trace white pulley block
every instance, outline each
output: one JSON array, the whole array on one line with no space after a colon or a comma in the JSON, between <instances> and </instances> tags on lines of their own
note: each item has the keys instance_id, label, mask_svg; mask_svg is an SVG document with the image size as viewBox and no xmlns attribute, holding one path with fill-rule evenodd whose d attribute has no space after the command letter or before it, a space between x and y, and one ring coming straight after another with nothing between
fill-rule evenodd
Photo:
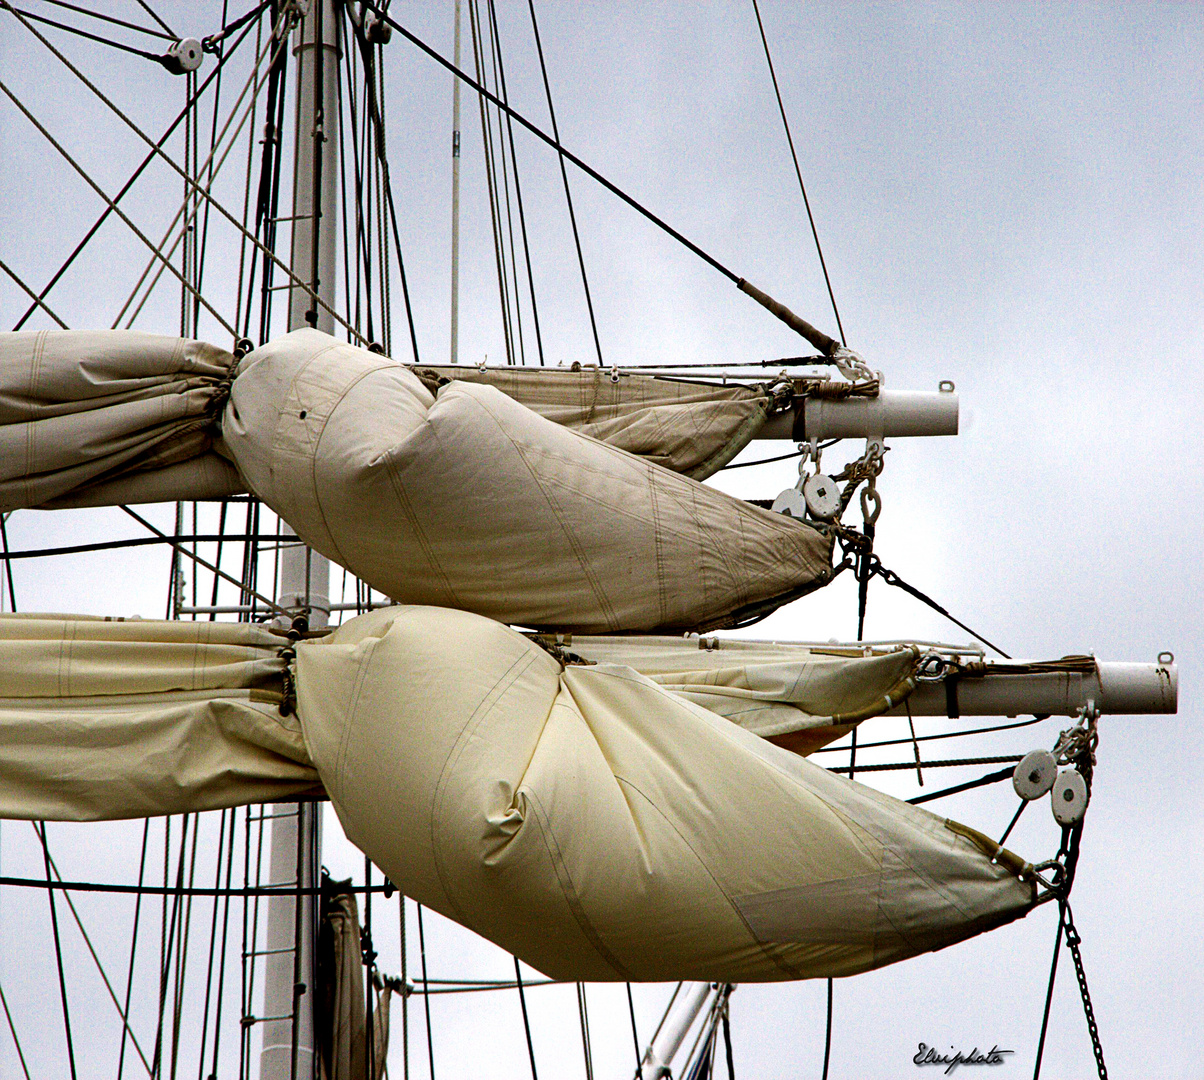
<instances>
[{"instance_id":1,"label":"white pulley block","mask_svg":"<svg viewBox=\"0 0 1204 1080\"><path fill-rule=\"evenodd\" d=\"M784 490L777 496L771 508L773 512L781 513L799 519L803 519L807 508L803 494L795 486Z\"/></svg>"},{"instance_id":2,"label":"white pulley block","mask_svg":"<svg viewBox=\"0 0 1204 1080\"><path fill-rule=\"evenodd\" d=\"M201 42L194 38L185 38L174 43L167 49L165 66L175 74L182 74L196 70L201 66L203 58L203 51Z\"/></svg>"},{"instance_id":3,"label":"white pulley block","mask_svg":"<svg viewBox=\"0 0 1204 1080\"><path fill-rule=\"evenodd\" d=\"M1077 770L1069 769L1061 772L1054 783L1051 796L1053 815L1060 826L1073 825L1082 819L1086 809L1088 797L1086 784L1081 774Z\"/></svg>"},{"instance_id":4,"label":"white pulley block","mask_svg":"<svg viewBox=\"0 0 1204 1080\"><path fill-rule=\"evenodd\" d=\"M1027 802L1043 797L1053 787L1058 773L1056 760L1051 752L1043 749L1030 751L1017 765L1013 774L1013 786L1017 794Z\"/></svg>"},{"instance_id":5,"label":"white pulley block","mask_svg":"<svg viewBox=\"0 0 1204 1080\"><path fill-rule=\"evenodd\" d=\"M832 520L839 514L841 507L841 494L838 484L830 477L820 472L808 477L803 486L803 494L807 508L815 519L822 520Z\"/></svg>"}]
</instances>

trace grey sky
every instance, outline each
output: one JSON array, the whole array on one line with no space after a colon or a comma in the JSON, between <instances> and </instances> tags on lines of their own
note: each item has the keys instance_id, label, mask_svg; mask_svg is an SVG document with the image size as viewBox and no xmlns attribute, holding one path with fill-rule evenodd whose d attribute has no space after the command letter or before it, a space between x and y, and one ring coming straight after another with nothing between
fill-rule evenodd
<instances>
[{"instance_id":1,"label":"grey sky","mask_svg":"<svg viewBox=\"0 0 1204 1080\"><path fill-rule=\"evenodd\" d=\"M927 389L952 378L962 396L961 436L894 447L882 480L881 560L1015 655L1043 658L1090 650L1107 659L1147 660L1172 649L1182 670L1179 716L1105 720L1074 908L1109 1068L1116 1075L1194 1077L1204 975L1192 934L1203 900L1198 733L1204 641L1200 617L1200 363L1202 358L1204 12L1192 4L762 4L763 14L848 340L897 388ZM749 4L585 4L537 6L564 144L719 259L822 327L835 331ZM1022 922L934 955L836 984L832 1077L912 1076L916 1044L1015 1049L1001 1075L1030 1075L1055 925L1048 905ZM799 341L712 270L570 169L606 363L763 359L797 353ZM396 36L388 51L390 157L422 359L443 360L448 346L450 78ZM0 102L0 257L38 288L102 207L4 97ZM8 14L0 38L0 75L112 193L143 155L141 144L93 102ZM555 157L516 131L545 349L550 362L594 359ZM732 1002L737 1071L746 1077L818 1076L822 1058L824 985L741 986ZM15 575L20 608L161 616L168 561L158 554L23 564ZM461 360L504 359L474 100L465 95ZM435 1002L438 1077L528 1075L516 1001ZM6 889L0 905L0 979L40 1043L56 1044L62 1031L43 898L35 898L40 959L26 955L25 899ZM146 259L123 225L109 225L48 301L72 327L108 326ZM152 133L182 105L182 83L145 62L55 34L53 39ZM809 639L855 635L854 588L844 581L767 619L754 636ZM1043 1076L1088 1076L1092 1058L1068 956L1062 956ZM16 513L7 525L16 549L130 535L119 511ZM537 1060L550 1076L582 1072L572 996L533 990ZM866 636L965 639L961 632L881 582L872 585ZM511 102L547 125L524 3L500 8ZM80 876L131 868L133 827L64 828L65 858ZM630 1074L632 1052L621 991L590 988L598 1076ZM444 974L505 973L506 957L432 915L427 927L430 962ZM179 202L180 182L156 166L129 199L130 214L157 240ZM943 812L998 836L1015 806L1008 784L939 804ZM444 54L451 54L451 3L395 2L392 13ZM209 280L219 309L233 311L237 257L229 230L214 224ZM722 475L717 486L747 496L771 496L794 480L790 462ZM1026 813L1008 845L1029 858L1053 855L1057 832L1044 804ZM202 36L220 26L220 4L153 4L180 30ZM136 326L176 333L179 292L164 283ZM1058 723L973 745L986 755L1050 744ZM9 328L27 304L9 279L0 277L0 323ZM5 822L0 858L28 858L29 841ZM645 1032L665 990L647 988L637 998ZM398 292L394 292L394 355L408 360ZM331 868L363 871L352 849L331 848ZM0 1034L0 1075L17 1075L7 1035ZM241 206L242 187L228 176L219 190L227 204ZM420 1023L412 1050L415 1077L426 1075ZM136 20L140 9L125 1L105 9ZM906 779L873 784L910 796ZM381 948L385 967L396 967L393 941ZM211 319L209 340L229 345Z\"/></svg>"}]
</instances>

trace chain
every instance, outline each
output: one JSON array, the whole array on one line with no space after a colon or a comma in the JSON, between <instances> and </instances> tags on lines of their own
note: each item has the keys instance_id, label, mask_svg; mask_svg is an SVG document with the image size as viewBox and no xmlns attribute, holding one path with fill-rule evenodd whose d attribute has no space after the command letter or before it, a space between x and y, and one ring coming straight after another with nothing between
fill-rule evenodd
<instances>
[{"instance_id":1,"label":"chain","mask_svg":"<svg viewBox=\"0 0 1204 1080\"><path fill-rule=\"evenodd\" d=\"M1099 738L1097 723L1100 712L1094 701L1090 701L1080 711L1078 722L1072 727L1061 732L1052 752L1059 765L1074 765L1082 775L1090 792L1092 778Z\"/></svg>"},{"instance_id":2,"label":"chain","mask_svg":"<svg viewBox=\"0 0 1204 1080\"><path fill-rule=\"evenodd\" d=\"M1099 1080L1107 1080L1107 1072L1091 999L1079 947L1081 943L1081 938L1074 925L1071 911L1068 903L1063 903L1062 910L1066 933L1066 942L1071 952L1097 1067Z\"/></svg>"}]
</instances>

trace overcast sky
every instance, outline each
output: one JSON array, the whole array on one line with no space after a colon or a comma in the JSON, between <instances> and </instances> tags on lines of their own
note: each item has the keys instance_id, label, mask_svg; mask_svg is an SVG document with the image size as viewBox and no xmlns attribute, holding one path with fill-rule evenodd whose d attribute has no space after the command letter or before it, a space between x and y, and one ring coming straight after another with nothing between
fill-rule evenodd
<instances>
[{"instance_id":1,"label":"overcast sky","mask_svg":"<svg viewBox=\"0 0 1204 1080\"><path fill-rule=\"evenodd\" d=\"M958 438L896 444L882 479L881 560L1013 654L1039 659L1092 650L1106 660L1150 660L1171 649L1182 669L1178 717L1106 718L1073 906L1107 1061L1114 1076L1197 1077L1204 976L1195 928L1204 899L1201 865L1199 707L1204 646L1200 615L1202 277L1204 10L1196 4L792 4L763 0L763 15L848 341L897 388L926 389L952 378L962 398L962 431ZM537 7L563 142L721 261L831 333L835 327L749 4L572 4ZM1014 1049L999 1075L1030 1076L1056 922L1049 905L1019 923L944 951L836 984L831 1077L913 1076L916 1045ZM570 174L606 363L758 360L798 353L800 341L712 270L579 174ZM421 359L444 360L448 349L451 78L397 36L387 50L390 156ZM0 259L41 288L103 206L7 100L0 97ZM112 194L145 152L8 14L2 17L0 76ZM554 155L516 130L542 331L549 361L593 360L593 347ZM825 985L740 986L732 1001L737 1074L764 1078L818 1076L822 1061ZM168 569L165 554L25 562L14 575L20 609L162 616ZM52 1075L66 1075L45 899L6 889L0 897L0 977L24 1039ZM461 359L504 358L475 102L464 96ZM434 1002L437 1077L530 1075L513 995ZM47 300L71 327L109 326L147 258L125 226L111 222ZM146 61L58 34L54 40L150 132L161 131L182 104L182 83ZM60 827L65 877L135 874L139 827ZM855 596L848 580L776 613L753 633L781 639L852 638ZM7 522L14 549L133 535L119 511L22 512ZM1069 957L1062 957L1043 1076L1089 1076L1093 1062ZM545 1075L584 1075L571 993L531 991L537 1061ZM506 2L499 11L511 101L540 125L548 124L525 4ZM433 915L426 944L433 977L507 976L506 956ZM966 639L962 632L878 581L871 588L866 637ZM597 1076L629 1075L633 1055L621 988L590 987ZM157 240L179 202L180 182L154 167L129 197L129 214ZM941 811L998 836L1016 802L1008 784L940 802ZM452 3L397 0L392 13L441 52L451 55ZM238 250L215 224L206 279L218 310L233 311ZM722 475L715 484L743 496L771 497L795 478L790 462ZM1025 815L1008 845L1031 859L1052 856L1058 833L1043 804ZM200 37L219 28L221 4L152 3L175 29ZM81 1075L110 1075L114 1023L96 986L95 1032ZM23 826L3 824L3 873L41 873ZM1014 753L1053 743L1057 720L973 746L983 753ZM179 294L164 284L135 325L178 333ZM0 323L9 328L27 305L18 287L0 275ZM637 990L642 1034L649 1033L666 989ZM331 869L363 873L353 849L331 840ZM80 910L121 927L129 909L92 902ZM424 1031L414 1023L413 1075L426 1076ZM0 1032L0 1076L18 1075L8 1035ZM231 177L218 189L227 204L241 207L242 187ZM381 964L396 971L398 946L390 930ZM145 24L133 0L104 9ZM107 955L121 972L122 935L114 932ZM869 779L907 798L913 782ZM203 319L202 334L228 347L225 331ZM394 342L404 343L404 312L394 305ZM82 984L87 960L72 943ZM170 526L170 507L150 514Z\"/></svg>"}]
</instances>

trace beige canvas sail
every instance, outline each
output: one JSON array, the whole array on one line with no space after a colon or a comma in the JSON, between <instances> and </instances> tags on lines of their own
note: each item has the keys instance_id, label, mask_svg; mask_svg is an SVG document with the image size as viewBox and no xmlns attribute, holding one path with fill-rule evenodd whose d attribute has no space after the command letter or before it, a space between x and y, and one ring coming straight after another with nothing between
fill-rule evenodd
<instances>
[{"instance_id":1,"label":"beige canvas sail","mask_svg":"<svg viewBox=\"0 0 1204 1080\"><path fill-rule=\"evenodd\" d=\"M1034 889L1014 855L992 863L965 828L829 773L619 663L567 666L523 635L488 619L448 609L400 606L357 617L326 638L297 644L297 717L281 715L279 636L246 624L0 617L0 816L81 820L185 812L327 791L350 838L407 894L488 938L559 979L757 981L852 974L952 943L1026 913ZM875 689L863 670L849 678L850 701Z\"/></svg>"},{"instance_id":2,"label":"beige canvas sail","mask_svg":"<svg viewBox=\"0 0 1204 1080\"><path fill-rule=\"evenodd\" d=\"M993 864L961 827L812 765L621 665L567 666L507 627L461 612L417 607L378 611L351 621L323 642L298 646L298 704L311 753L348 836L410 896L487 937L552 977L576 980L672 980L760 981L852 974L949 944L1026 913L1034 900L1033 882L1019 880L1014 856Z\"/></svg>"},{"instance_id":3,"label":"beige canvas sail","mask_svg":"<svg viewBox=\"0 0 1204 1080\"><path fill-rule=\"evenodd\" d=\"M408 368L309 329L291 333L243 359L222 425L226 444L250 485L306 542L398 601L459 608L510 623L593 632L707 628L728 625L767 611L828 581L833 540L800 521L760 509L557 424L531 411L492 387L454 381L433 395Z\"/></svg>"},{"instance_id":4,"label":"beige canvas sail","mask_svg":"<svg viewBox=\"0 0 1204 1080\"><path fill-rule=\"evenodd\" d=\"M571 369L522 367L476 368L469 365L415 366L413 370L432 392L452 381L492 386L547 419L700 481L731 461L759 432L775 403L768 388L735 384L725 386L655 377L576 364Z\"/></svg>"},{"instance_id":5,"label":"beige canvas sail","mask_svg":"<svg viewBox=\"0 0 1204 1080\"><path fill-rule=\"evenodd\" d=\"M130 331L43 331L0 334L0 512L25 507L104 505L129 502L219 497L245 490L234 468L212 450L216 433L214 421L223 399L233 360L231 353L195 340Z\"/></svg>"},{"instance_id":6,"label":"beige canvas sail","mask_svg":"<svg viewBox=\"0 0 1204 1080\"><path fill-rule=\"evenodd\" d=\"M320 793L321 787L305 747L297 717L280 715L283 663L277 656L283 640L260 626L236 623L99 619L0 615L0 817L80 821L183 813Z\"/></svg>"}]
</instances>

